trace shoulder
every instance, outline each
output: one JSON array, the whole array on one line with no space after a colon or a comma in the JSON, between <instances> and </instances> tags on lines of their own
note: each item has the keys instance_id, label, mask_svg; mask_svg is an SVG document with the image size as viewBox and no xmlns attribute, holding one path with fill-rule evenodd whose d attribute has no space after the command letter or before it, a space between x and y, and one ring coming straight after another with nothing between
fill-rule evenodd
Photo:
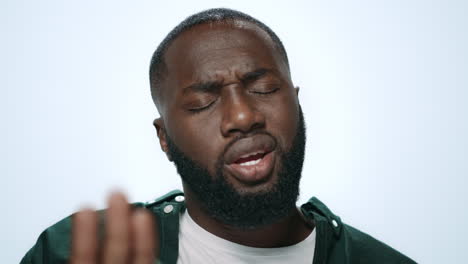
<instances>
[{"instance_id":1,"label":"shoulder","mask_svg":"<svg viewBox=\"0 0 468 264\"><path fill-rule=\"evenodd\" d=\"M357 263L376 263L377 260L380 263L415 263L415 262L392 247L357 229L344 223L340 241L345 245L350 258L354 260Z\"/></svg>"},{"instance_id":2,"label":"shoulder","mask_svg":"<svg viewBox=\"0 0 468 264\"><path fill-rule=\"evenodd\" d=\"M70 232L71 234L71 222L72 216L68 216L45 230L41 233L35 244L26 254L21 261L21 264L32 263L67 263L71 241Z\"/></svg>"},{"instance_id":3,"label":"shoulder","mask_svg":"<svg viewBox=\"0 0 468 264\"><path fill-rule=\"evenodd\" d=\"M72 221L73 215L70 215L44 230L40 235L35 244L25 255L21 261L21 264L38 263L67 263L70 256L71 237ZM156 225L159 218L167 216L170 208L173 213L179 212L184 209L181 205L180 200L183 200L183 192L176 190L168 193L158 198L148 202L141 202L133 203L132 206L136 208L146 208L151 211L156 218ZM100 225L104 223L103 219L105 218L106 210L99 210Z\"/></svg>"},{"instance_id":4,"label":"shoulder","mask_svg":"<svg viewBox=\"0 0 468 264\"><path fill-rule=\"evenodd\" d=\"M302 205L301 210L306 217L314 221L317 229L316 255L319 260L318 263L378 263L401 263L403 264L415 262L401 253L384 243L361 231L349 225L342 222L340 217L336 215L323 203L314 196L306 204Z\"/></svg>"}]
</instances>

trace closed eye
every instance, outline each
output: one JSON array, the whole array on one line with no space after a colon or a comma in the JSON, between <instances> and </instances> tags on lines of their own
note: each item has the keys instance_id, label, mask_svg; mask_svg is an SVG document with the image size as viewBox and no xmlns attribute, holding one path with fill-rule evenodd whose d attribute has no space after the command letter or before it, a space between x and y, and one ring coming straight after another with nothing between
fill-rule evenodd
<instances>
[{"instance_id":1,"label":"closed eye","mask_svg":"<svg viewBox=\"0 0 468 264\"><path fill-rule=\"evenodd\" d=\"M200 107L192 108L188 109L190 112L195 113L199 113L210 108L215 102L217 100L214 100L212 101L208 104L204 106Z\"/></svg>"},{"instance_id":2,"label":"closed eye","mask_svg":"<svg viewBox=\"0 0 468 264\"><path fill-rule=\"evenodd\" d=\"M266 95L274 93L278 91L279 89L280 88L276 88L274 89L265 91L255 90L251 91L251 93L262 95Z\"/></svg>"}]
</instances>

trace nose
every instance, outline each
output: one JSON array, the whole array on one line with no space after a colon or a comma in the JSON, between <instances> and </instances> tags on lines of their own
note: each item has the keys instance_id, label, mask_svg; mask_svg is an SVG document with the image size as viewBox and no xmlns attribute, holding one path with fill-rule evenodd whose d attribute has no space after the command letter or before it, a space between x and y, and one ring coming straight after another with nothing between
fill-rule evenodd
<instances>
[{"instance_id":1,"label":"nose","mask_svg":"<svg viewBox=\"0 0 468 264\"><path fill-rule=\"evenodd\" d=\"M256 129L263 128L265 125L265 116L259 111L254 99L249 97L242 89L233 89L225 93L223 100L223 116L221 126L221 132L224 137L228 137L234 134L243 134L248 133Z\"/></svg>"}]
</instances>

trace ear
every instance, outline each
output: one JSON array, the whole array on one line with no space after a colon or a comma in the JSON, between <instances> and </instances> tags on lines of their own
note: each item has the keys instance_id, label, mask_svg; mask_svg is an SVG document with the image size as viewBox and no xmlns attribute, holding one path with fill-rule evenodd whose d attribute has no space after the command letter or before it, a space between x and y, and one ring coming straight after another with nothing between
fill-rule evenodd
<instances>
[{"instance_id":1,"label":"ear","mask_svg":"<svg viewBox=\"0 0 468 264\"><path fill-rule=\"evenodd\" d=\"M166 134L164 122L161 118L158 118L153 121L153 125L155 126L157 135L158 136L161 149L166 155L169 161L172 161L172 159L169 154L168 151L168 147Z\"/></svg>"}]
</instances>

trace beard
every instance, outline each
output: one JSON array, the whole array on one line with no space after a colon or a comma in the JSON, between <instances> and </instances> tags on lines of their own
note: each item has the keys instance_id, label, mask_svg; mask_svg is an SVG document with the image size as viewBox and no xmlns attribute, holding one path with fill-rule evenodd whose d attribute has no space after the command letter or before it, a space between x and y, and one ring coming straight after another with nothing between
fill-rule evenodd
<instances>
[{"instance_id":1,"label":"beard","mask_svg":"<svg viewBox=\"0 0 468 264\"><path fill-rule=\"evenodd\" d=\"M238 191L232 184L228 182L223 172L224 159L222 154L216 163L215 176L211 175L207 169L199 165L180 150L166 134L169 155L172 159L178 172L186 186L188 186L201 203L202 209L207 215L227 225L242 229L252 229L272 224L288 216L295 207L299 192L299 185L304 159L306 136L304 117L301 109L299 106L299 118L296 133L291 148L285 151L278 144L277 153L280 163L277 180L272 186L264 190L253 193Z\"/></svg>"}]
</instances>

